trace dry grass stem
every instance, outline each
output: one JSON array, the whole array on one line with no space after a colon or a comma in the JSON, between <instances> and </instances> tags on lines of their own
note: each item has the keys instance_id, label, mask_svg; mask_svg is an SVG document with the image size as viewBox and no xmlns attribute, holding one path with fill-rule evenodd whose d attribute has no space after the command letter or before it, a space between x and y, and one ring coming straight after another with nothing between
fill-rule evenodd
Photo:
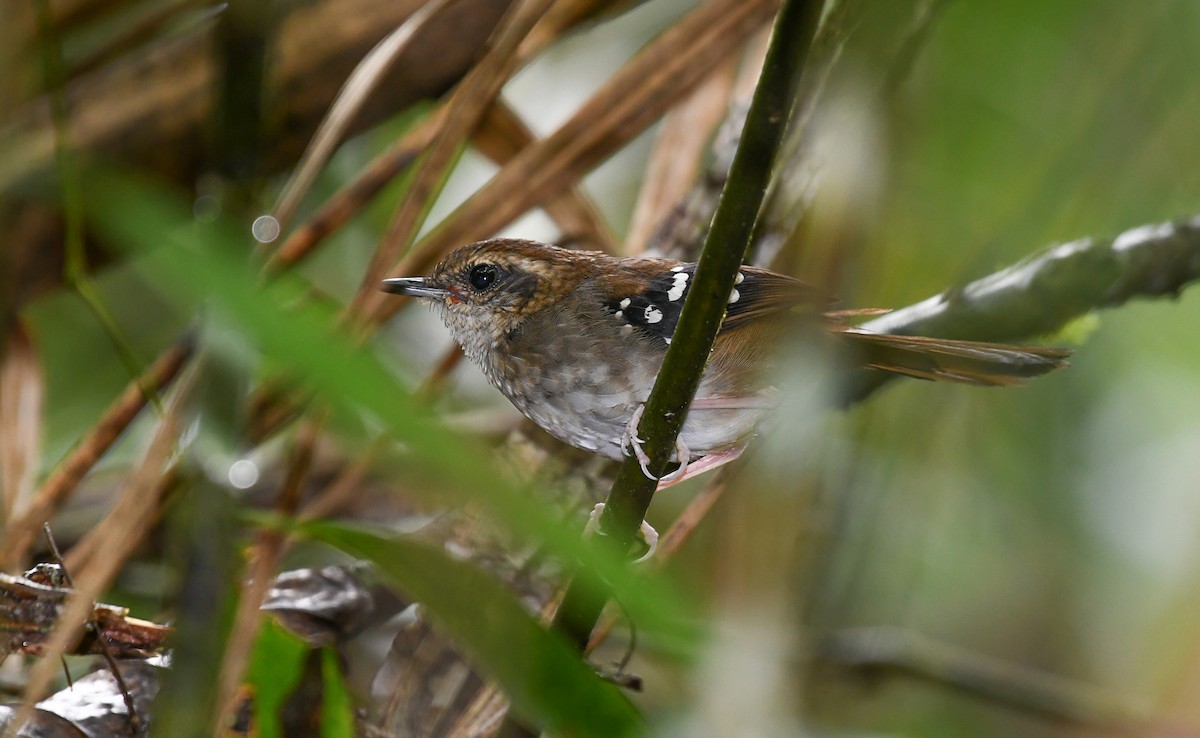
<instances>
[{"instance_id":1,"label":"dry grass stem","mask_svg":"<svg viewBox=\"0 0 1200 738\"><path fill-rule=\"evenodd\" d=\"M349 314L361 316L372 299L379 295L378 284L411 243L445 180L446 171L460 146L465 142L520 61L516 53L520 44L554 0L523 0L506 13L484 56L471 70L455 90L448 104L444 123L428 151L424 154L404 199L386 231L364 275L363 281L349 308Z\"/></svg>"},{"instance_id":2,"label":"dry grass stem","mask_svg":"<svg viewBox=\"0 0 1200 738\"><path fill-rule=\"evenodd\" d=\"M260 532L251 557L248 576L243 583L220 671L216 704L222 707L222 715L229 715L237 707L239 690L262 616L261 605L266 592L277 573L287 548L287 535L279 531L265 530ZM316 445L324 424L324 413L317 413L300 427L294 442L285 477L273 510L283 518L292 518L299 508L300 494L303 481L310 469Z\"/></svg>"},{"instance_id":3,"label":"dry grass stem","mask_svg":"<svg viewBox=\"0 0 1200 738\"><path fill-rule=\"evenodd\" d=\"M344 465L336 478L317 496L300 510L298 516L302 521L322 518L335 514L351 501L358 492L361 484L384 445L382 440L374 443L349 464Z\"/></svg>"},{"instance_id":4,"label":"dry grass stem","mask_svg":"<svg viewBox=\"0 0 1200 738\"><path fill-rule=\"evenodd\" d=\"M553 196L541 205L566 239L582 242L593 248L613 252L618 248L619 242L593 202L577 181L571 183L559 194ZM488 110L472 141L484 155L501 166L507 164L536 142L534 135L516 113L499 98Z\"/></svg>"},{"instance_id":5,"label":"dry grass stem","mask_svg":"<svg viewBox=\"0 0 1200 738\"><path fill-rule=\"evenodd\" d=\"M307 256L321 241L344 225L372 199L416 160L422 150L429 146L442 122L445 110L443 105L433 112L375 158L352 180L322 205L314 215L291 232L283 244L271 257L266 266L266 271L274 271L295 264Z\"/></svg>"},{"instance_id":6,"label":"dry grass stem","mask_svg":"<svg viewBox=\"0 0 1200 738\"><path fill-rule=\"evenodd\" d=\"M100 594L108 588L123 564L134 551L150 527L156 505L150 497L159 486L163 469L173 451L179 433L178 414L189 393L194 372L184 378L172 401L159 422L144 457L113 509L96 529L110 545L73 577L78 587L64 607L59 621L46 643L43 657L31 669L20 713L13 723L10 733L27 720L37 699L47 691L58 669L61 656L79 636L79 629L89 617Z\"/></svg>"}]
</instances>

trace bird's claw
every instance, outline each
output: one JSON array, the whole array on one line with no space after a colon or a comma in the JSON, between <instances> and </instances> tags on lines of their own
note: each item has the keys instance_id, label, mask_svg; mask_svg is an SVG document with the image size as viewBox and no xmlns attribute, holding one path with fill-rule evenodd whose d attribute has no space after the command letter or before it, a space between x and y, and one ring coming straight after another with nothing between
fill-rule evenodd
<instances>
[{"instance_id":1,"label":"bird's claw","mask_svg":"<svg viewBox=\"0 0 1200 738\"><path fill-rule=\"evenodd\" d=\"M659 533L649 524L643 520L640 527L640 533L649 550L642 555L631 563L642 563L651 558L656 551L659 539ZM588 523L585 527L585 535L591 535L601 532L600 519L605 507L605 503L597 503L589 515Z\"/></svg>"},{"instance_id":2,"label":"bird's claw","mask_svg":"<svg viewBox=\"0 0 1200 738\"><path fill-rule=\"evenodd\" d=\"M659 482L661 486L669 486L685 477L690 457L690 451L681 437L677 436L675 442L675 454L679 464L678 468L660 478L655 476L649 469L650 459L642 447L645 440L637 435L639 425L645 409L645 404L639 404L632 414L627 424L625 433L621 440L621 449L627 456L631 453L636 458L643 473L647 478Z\"/></svg>"}]
</instances>

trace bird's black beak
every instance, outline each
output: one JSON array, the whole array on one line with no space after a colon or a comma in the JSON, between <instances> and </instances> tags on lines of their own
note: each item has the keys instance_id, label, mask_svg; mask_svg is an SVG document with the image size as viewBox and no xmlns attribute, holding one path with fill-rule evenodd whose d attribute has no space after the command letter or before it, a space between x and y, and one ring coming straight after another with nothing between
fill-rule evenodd
<instances>
[{"instance_id":1,"label":"bird's black beak","mask_svg":"<svg viewBox=\"0 0 1200 738\"><path fill-rule=\"evenodd\" d=\"M382 283L381 289L386 292L396 294L431 299L445 299L451 296L451 292L445 289L428 285L425 277L408 277L406 278L395 278L385 279Z\"/></svg>"}]
</instances>

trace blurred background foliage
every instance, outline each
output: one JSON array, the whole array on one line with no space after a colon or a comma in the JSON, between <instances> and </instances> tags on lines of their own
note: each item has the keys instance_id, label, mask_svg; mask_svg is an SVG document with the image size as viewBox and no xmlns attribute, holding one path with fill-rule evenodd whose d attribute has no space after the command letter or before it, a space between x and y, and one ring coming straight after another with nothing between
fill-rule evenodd
<instances>
[{"instance_id":1,"label":"blurred background foliage","mask_svg":"<svg viewBox=\"0 0 1200 738\"><path fill-rule=\"evenodd\" d=\"M708 633L696 658L677 659L644 645L629 668L647 681L635 703L664 735L760 735L801 734L982 736L1095 734L1099 729L965 695L949 684L894 673L797 668L831 633L885 625L1102 690L1102 705L1132 704L1199 726L1200 622L1196 615L1200 559L1200 297L1186 289L1178 299L1138 302L1091 316L1046 341L1077 348L1071 367L1016 391L899 382L844 413L813 404L798 433L804 467L777 489L734 484L662 573L687 593L665 607L683 606ZM803 172L774 202L777 214L806 201L780 258L795 274L836 293L847 307L906 305L986 274L1057 243L1200 214L1200 77L1200 6L1190 0L916 1L851 4L842 45L788 173ZM209 274L212 300L185 298L140 244L109 244L95 287L140 361L148 362L187 329L198 330L205 352L204 373L185 422L192 465L247 508L271 503L297 433L294 422L261 447L249 443L245 399L251 390L295 370L239 320L219 315L229 304ZM109 336L77 293L55 288L17 306L19 322L33 339L44 384L37 477L43 479L131 379ZM682 0L649 0L600 15L547 48L505 86L503 96L539 137L553 131L633 53L699 3ZM518 427L570 472L552 476L549 487L577 485L602 496L609 470L518 425L516 413L464 362L432 405L435 414L502 446L514 466L510 428ZM329 320L351 298L405 189L399 181L363 210L285 280L293 300L308 283ZM435 463L410 480L402 452L392 448L341 517L410 526L432 514L441 483ZM143 451L157 417L147 411L102 460L54 525L67 544L95 524ZM405 308L368 347L390 369L395 392L412 392L450 344L426 312ZM252 249L248 222L271 208L291 169L268 168L248 182L249 204L229 198L211 176L161 187L193 203L198 219L232 225ZM652 128L582 179L612 232L625 234L657 132ZM298 224L431 108L401 109L342 145L304 202ZM156 535L125 568L105 600L135 604L135 615L153 620L173 611L172 565ZM322 459L338 469L407 418L378 419L369 408L322 426ZM497 171L496 165L470 147L459 160L427 223L438 223ZM656 499L649 518L663 530L710 479ZM551 241L562 237L548 217L536 211L504 229L505 234ZM257 484L242 492L229 485L229 466L246 457L262 470ZM367 708L378 650L362 660L354 699ZM106 217L135 220L155 202L134 197ZM299 353L325 351L320 330L293 336ZM288 565L328 561L328 549L299 547ZM261 309L287 312L287 300L264 290ZM492 462L472 454L459 463L492 470ZM796 560L773 562L767 540ZM28 191L19 187L6 195L19 209ZM0 246L17 249L15 231Z\"/></svg>"}]
</instances>

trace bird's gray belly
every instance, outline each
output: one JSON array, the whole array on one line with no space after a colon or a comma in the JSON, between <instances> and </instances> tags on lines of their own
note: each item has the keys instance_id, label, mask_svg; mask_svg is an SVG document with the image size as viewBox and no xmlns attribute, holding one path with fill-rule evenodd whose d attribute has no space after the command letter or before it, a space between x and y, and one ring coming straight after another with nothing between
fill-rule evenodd
<instances>
[{"instance_id":1,"label":"bird's gray belly","mask_svg":"<svg viewBox=\"0 0 1200 738\"><path fill-rule=\"evenodd\" d=\"M486 372L493 383L525 416L555 437L575 447L616 459L623 458L622 444L630 417L648 396L656 367L635 367L626 362L619 363L594 362L588 366L564 366L560 363L556 370L547 370L545 365L526 365L518 372ZM680 436L694 458L735 445L751 432L764 413L761 407L692 410ZM720 395L720 389L703 380L698 397ZM523 380L501 379L520 375ZM651 381L641 381L638 377L649 377Z\"/></svg>"},{"instance_id":2,"label":"bird's gray belly","mask_svg":"<svg viewBox=\"0 0 1200 738\"><path fill-rule=\"evenodd\" d=\"M616 459L622 458L621 442L629 419L636 408L648 396L649 386L640 386L633 371L622 371L605 362L596 362L589 365L560 366L552 371L542 366L525 366L518 374L524 378L520 381L492 381L524 415L555 437L573 446Z\"/></svg>"}]
</instances>

